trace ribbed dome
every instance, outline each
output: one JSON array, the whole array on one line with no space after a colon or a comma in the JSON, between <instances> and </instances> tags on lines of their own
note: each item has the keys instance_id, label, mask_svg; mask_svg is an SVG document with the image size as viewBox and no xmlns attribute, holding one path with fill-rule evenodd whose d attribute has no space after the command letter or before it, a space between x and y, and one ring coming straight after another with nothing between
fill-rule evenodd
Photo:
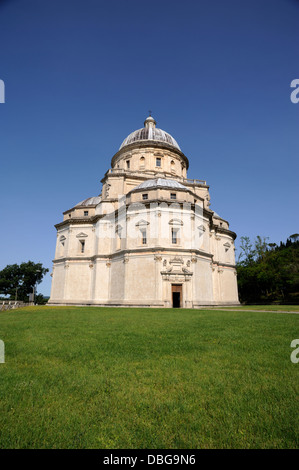
<instances>
[{"instance_id":1,"label":"ribbed dome","mask_svg":"<svg viewBox=\"0 0 299 470\"><path fill-rule=\"evenodd\" d=\"M134 190L139 189L148 189L158 187L165 187L175 189L183 189L187 190L189 189L178 182L174 180L170 179L156 178L157 179L153 179L147 180L142 183L141 184L134 188Z\"/></svg>"},{"instance_id":2,"label":"ribbed dome","mask_svg":"<svg viewBox=\"0 0 299 470\"><path fill-rule=\"evenodd\" d=\"M87 206L93 206L99 204L101 201L101 197L99 196L95 197L91 197L84 200L77 204L76 205L75 207L82 206L86 207Z\"/></svg>"},{"instance_id":3,"label":"ribbed dome","mask_svg":"<svg viewBox=\"0 0 299 470\"><path fill-rule=\"evenodd\" d=\"M123 142L119 150L125 146L139 141L144 141L148 140L151 141L155 141L165 143L171 145L179 150L181 150L178 144L174 138L169 134L163 130L156 127L156 123L155 119L150 115L144 122L144 128L139 129L131 133Z\"/></svg>"}]
</instances>

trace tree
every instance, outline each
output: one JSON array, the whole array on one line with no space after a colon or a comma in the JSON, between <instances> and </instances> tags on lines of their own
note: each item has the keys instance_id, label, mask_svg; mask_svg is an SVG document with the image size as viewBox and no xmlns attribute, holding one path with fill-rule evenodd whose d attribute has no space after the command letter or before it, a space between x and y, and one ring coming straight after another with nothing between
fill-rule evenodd
<instances>
[{"instance_id":1,"label":"tree","mask_svg":"<svg viewBox=\"0 0 299 470\"><path fill-rule=\"evenodd\" d=\"M240 265L244 265L246 266L252 264L254 261L254 252L252 244L249 237L247 236L242 236L241 238L240 251L237 264Z\"/></svg>"},{"instance_id":2,"label":"tree","mask_svg":"<svg viewBox=\"0 0 299 470\"><path fill-rule=\"evenodd\" d=\"M258 260L262 260L265 256L267 252L268 247L268 243L265 241L269 239L269 237L262 237L258 235L255 240L254 245L255 259Z\"/></svg>"},{"instance_id":3,"label":"tree","mask_svg":"<svg viewBox=\"0 0 299 470\"><path fill-rule=\"evenodd\" d=\"M41 263L35 263L29 260L28 262L24 262L19 265L15 264L6 266L0 273L0 294L5 295L9 295L11 299L16 299L26 301L28 301L28 295L34 291L36 284L40 284L44 276L49 270L48 268L44 268Z\"/></svg>"},{"instance_id":4,"label":"tree","mask_svg":"<svg viewBox=\"0 0 299 470\"><path fill-rule=\"evenodd\" d=\"M258 260L263 259L266 253L268 248L268 244L266 241L269 237L263 237L258 235L252 244L252 242L248 236L241 236L240 252L237 263L238 265L247 266L254 264Z\"/></svg>"},{"instance_id":5,"label":"tree","mask_svg":"<svg viewBox=\"0 0 299 470\"><path fill-rule=\"evenodd\" d=\"M20 266L16 264L12 264L14 265L8 265L1 271L0 272L0 294L9 295L16 295L17 290L21 283L21 277Z\"/></svg>"},{"instance_id":6,"label":"tree","mask_svg":"<svg viewBox=\"0 0 299 470\"><path fill-rule=\"evenodd\" d=\"M241 251L237 265L239 295L241 302L270 302L275 301L286 302L298 302L299 294L299 241L296 233L289 237L285 243L281 242L279 246L274 243L268 243L266 237L257 236L253 244L248 237L242 237L240 247Z\"/></svg>"}]
</instances>

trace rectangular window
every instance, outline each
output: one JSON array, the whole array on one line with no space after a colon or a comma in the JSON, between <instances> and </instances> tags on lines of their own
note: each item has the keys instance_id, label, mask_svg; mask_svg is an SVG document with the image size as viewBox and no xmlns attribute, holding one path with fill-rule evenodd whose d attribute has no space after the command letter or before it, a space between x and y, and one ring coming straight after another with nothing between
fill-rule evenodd
<instances>
[{"instance_id":1,"label":"rectangular window","mask_svg":"<svg viewBox=\"0 0 299 470\"><path fill-rule=\"evenodd\" d=\"M84 211L84 216L88 216L89 212L88 211Z\"/></svg>"},{"instance_id":2,"label":"rectangular window","mask_svg":"<svg viewBox=\"0 0 299 470\"><path fill-rule=\"evenodd\" d=\"M143 200L147 200L148 198L148 194L142 194L142 198Z\"/></svg>"},{"instance_id":3,"label":"rectangular window","mask_svg":"<svg viewBox=\"0 0 299 470\"><path fill-rule=\"evenodd\" d=\"M142 236L142 244L145 245L147 244L147 235L146 230L142 230L141 232Z\"/></svg>"},{"instance_id":4,"label":"rectangular window","mask_svg":"<svg viewBox=\"0 0 299 470\"><path fill-rule=\"evenodd\" d=\"M171 193L170 196L172 200L176 200L176 193Z\"/></svg>"},{"instance_id":5,"label":"rectangular window","mask_svg":"<svg viewBox=\"0 0 299 470\"><path fill-rule=\"evenodd\" d=\"M177 244L178 239L177 234L178 236L178 231L176 229L172 229L171 233L172 237L172 244Z\"/></svg>"},{"instance_id":6,"label":"rectangular window","mask_svg":"<svg viewBox=\"0 0 299 470\"><path fill-rule=\"evenodd\" d=\"M157 157L159 158L156 158L156 165L157 167L161 167L161 158Z\"/></svg>"},{"instance_id":7,"label":"rectangular window","mask_svg":"<svg viewBox=\"0 0 299 470\"><path fill-rule=\"evenodd\" d=\"M80 240L81 248L81 253L84 253L85 249L85 241L84 240Z\"/></svg>"},{"instance_id":8,"label":"rectangular window","mask_svg":"<svg viewBox=\"0 0 299 470\"><path fill-rule=\"evenodd\" d=\"M126 161L127 169L130 169L130 160L128 160Z\"/></svg>"}]
</instances>

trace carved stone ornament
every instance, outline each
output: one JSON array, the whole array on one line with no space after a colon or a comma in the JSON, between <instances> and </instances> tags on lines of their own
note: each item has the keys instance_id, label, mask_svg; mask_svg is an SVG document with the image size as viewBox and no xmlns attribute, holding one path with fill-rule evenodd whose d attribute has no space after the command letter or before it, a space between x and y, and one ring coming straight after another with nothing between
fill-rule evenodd
<instances>
[{"instance_id":1,"label":"carved stone ornament","mask_svg":"<svg viewBox=\"0 0 299 470\"><path fill-rule=\"evenodd\" d=\"M171 264L184 264L184 262L183 258L177 256L173 258L168 262Z\"/></svg>"},{"instance_id":2,"label":"carved stone ornament","mask_svg":"<svg viewBox=\"0 0 299 470\"><path fill-rule=\"evenodd\" d=\"M161 271L162 279L167 281L176 282L186 282L190 280L193 274L193 273L189 271L186 267L182 266L184 265L184 261L182 257L176 256L170 260L169 263L171 266L167 270L163 271ZM166 266L165 259L163 265L164 266Z\"/></svg>"}]
</instances>

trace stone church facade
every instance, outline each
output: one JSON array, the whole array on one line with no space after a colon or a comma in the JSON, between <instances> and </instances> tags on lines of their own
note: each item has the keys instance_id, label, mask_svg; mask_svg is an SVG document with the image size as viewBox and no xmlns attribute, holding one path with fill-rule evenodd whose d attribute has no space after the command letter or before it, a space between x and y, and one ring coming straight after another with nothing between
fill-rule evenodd
<instances>
[{"instance_id":1,"label":"stone church facade","mask_svg":"<svg viewBox=\"0 0 299 470\"><path fill-rule=\"evenodd\" d=\"M172 136L156 126L154 118L150 116L144 121L144 127L131 133L123 142L119 150L112 158L111 166L102 179L102 193L96 197L90 197L64 212L64 220L56 225L57 233L56 251L53 266L50 305L90 305L154 307L175 307L194 308L206 305L229 305L238 303L234 240L237 235L229 229L229 224L210 208L209 186L202 180L192 180L187 178L189 162Z\"/></svg>"}]
</instances>

